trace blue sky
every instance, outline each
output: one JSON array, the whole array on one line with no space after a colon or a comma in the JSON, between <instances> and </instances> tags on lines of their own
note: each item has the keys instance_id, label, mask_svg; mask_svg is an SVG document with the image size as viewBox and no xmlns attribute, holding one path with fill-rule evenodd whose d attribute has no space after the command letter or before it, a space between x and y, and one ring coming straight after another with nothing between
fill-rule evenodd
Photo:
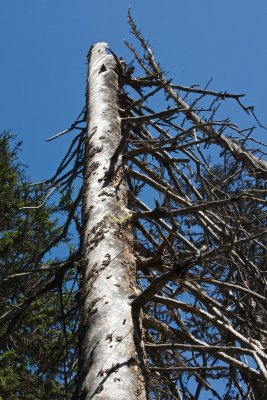
<instances>
[{"instance_id":1,"label":"blue sky","mask_svg":"<svg viewBox=\"0 0 267 400\"><path fill-rule=\"evenodd\" d=\"M158 59L176 83L187 85L199 83L205 85L212 76L214 90L226 90L234 92L246 92L246 103L255 105L257 114L261 121L267 125L266 101L267 85L266 73L267 69L267 4L266 0L187 0L134 0L130 2L122 0L0 0L0 50L1 54L0 95L0 130L10 129L24 142L21 157L24 163L29 165L28 174L35 180L49 178L67 147L68 139L63 137L51 143L45 143L46 138L68 127L80 112L84 104L86 73L86 55L89 47L99 41L107 41L115 52L130 61L132 58L123 43L123 39L132 40L127 20L127 9L131 3L133 17L145 36L149 39ZM262 132L263 138L267 132Z\"/></svg>"}]
</instances>

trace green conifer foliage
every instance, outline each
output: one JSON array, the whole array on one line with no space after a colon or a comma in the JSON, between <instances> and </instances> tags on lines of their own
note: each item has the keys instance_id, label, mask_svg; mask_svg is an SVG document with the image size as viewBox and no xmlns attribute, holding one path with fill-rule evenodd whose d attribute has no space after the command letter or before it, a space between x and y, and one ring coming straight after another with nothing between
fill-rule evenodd
<instances>
[{"instance_id":1,"label":"green conifer foliage","mask_svg":"<svg viewBox=\"0 0 267 400\"><path fill-rule=\"evenodd\" d=\"M54 259L40 258L40 253L49 245L50 241L54 239L61 233L62 229L57 219L53 218L53 207L45 205L39 208L24 208L28 207L37 207L43 200L42 186L33 186L26 177L24 166L19 162L18 155L21 143L14 144L14 136L9 133L1 133L0 138L0 307L2 319L0 327L0 400L6 400L25 399L29 400L56 399L68 399L67 386L66 360L67 356L66 343L70 346L72 333L71 327L73 311L64 316L64 306L74 308L72 297L66 294L60 280L52 288L51 281L51 269L59 263ZM65 277L67 283L73 274L70 269ZM18 306L24 303L22 309L17 313ZM70 382L73 374L69 372ZM52 290L46 294L50 286Z\"/></svg>"}]
</instances>

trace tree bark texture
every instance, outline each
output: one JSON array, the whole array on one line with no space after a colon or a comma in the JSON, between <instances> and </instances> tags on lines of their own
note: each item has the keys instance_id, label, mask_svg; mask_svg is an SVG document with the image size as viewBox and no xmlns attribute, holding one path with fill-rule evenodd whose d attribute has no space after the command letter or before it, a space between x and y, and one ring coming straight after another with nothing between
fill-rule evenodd
<instances>
[{"instance_id":1,"label":"tree bark texture","mask_svg":"<svg viewBox=\"0 0 267 400\"><path fill-rule=\"evenodd\" d=\"M84 229L83 236L83 257L81 291L81 319L79 373L78 392L77 396L78 400L101 399L127 400L146 399L144 381L138 362L133 333L133 324L131 314L131 303L136 294L135 281L135 261L132 251L132 234L127 218L127 199L126 188L123 177L123 167L120 155L114 162L112 158L121 140L121 123L118 104L118 77L116 71L116 62L113 56L107 53L107 43L98 43L90 50L87 95L87 111L88 125L83 204Z\"/></svg>"}]
</instances>

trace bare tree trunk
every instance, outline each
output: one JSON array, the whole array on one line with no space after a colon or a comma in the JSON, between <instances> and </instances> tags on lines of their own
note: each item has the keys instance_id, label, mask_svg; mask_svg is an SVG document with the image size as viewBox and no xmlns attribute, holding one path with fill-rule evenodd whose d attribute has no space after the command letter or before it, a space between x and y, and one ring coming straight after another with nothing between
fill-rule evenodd
<instances>
[{"instance_id":1,"label":"bare tree trunk","mask_svg":"<svg viewBox=\"0 0 267 400\"><path fill-rule=\"evenodd\" d=\"M80 400L91 399L120 400L145 399L144 379L138 364L133 334L133 326L131 314L131 302L135 295L135 261L132 252L132 235L127 219L127 203L126 188L123 177L123 167L119 156L116 165L112 165L112 156L115 152L121 139L121 124L118 107L118 78L114 56L107 54L107 43L98 43L91 50L87 94L87 114L89 119L88 130L83 202L84 224L83 265L81 299L81 311L80 357L78 393L76 398Z\"/></svg>"}]
</instances>

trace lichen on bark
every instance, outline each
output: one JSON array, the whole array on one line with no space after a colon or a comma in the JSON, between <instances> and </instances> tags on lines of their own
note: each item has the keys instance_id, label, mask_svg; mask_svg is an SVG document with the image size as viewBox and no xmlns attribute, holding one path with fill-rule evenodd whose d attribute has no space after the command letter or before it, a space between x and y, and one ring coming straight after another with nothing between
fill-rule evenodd
<instances>
[{"instance_id":1,"label":"lichen on bark","mask_svg":"<svg viewBox=\"0 0 267 400\"><path fill-rule=\"evenodd\" d=\"M135 287L135 261L132 250L132 236L129 224L120 224L115 220L127 217L127 194L123 176L123 167L121 155L117 158L116 165L111 165L113 156L121 140L121 122L118 107L118 77L115 71L116 63L114 57L107 52L107 44L99 43L90 50L87 96L87 115L88 119L87 152L85 164L85 176L83 202L85 219L83 237L83 265L81 289L81 319L80 354L78 400L99 399L129 399L146 399L144 380L138 362L138 356L135 348L133 323L131 313L131 301L136 294ZM114 221L107 217L113 215Z\"/></svg>"}]
</instances>

